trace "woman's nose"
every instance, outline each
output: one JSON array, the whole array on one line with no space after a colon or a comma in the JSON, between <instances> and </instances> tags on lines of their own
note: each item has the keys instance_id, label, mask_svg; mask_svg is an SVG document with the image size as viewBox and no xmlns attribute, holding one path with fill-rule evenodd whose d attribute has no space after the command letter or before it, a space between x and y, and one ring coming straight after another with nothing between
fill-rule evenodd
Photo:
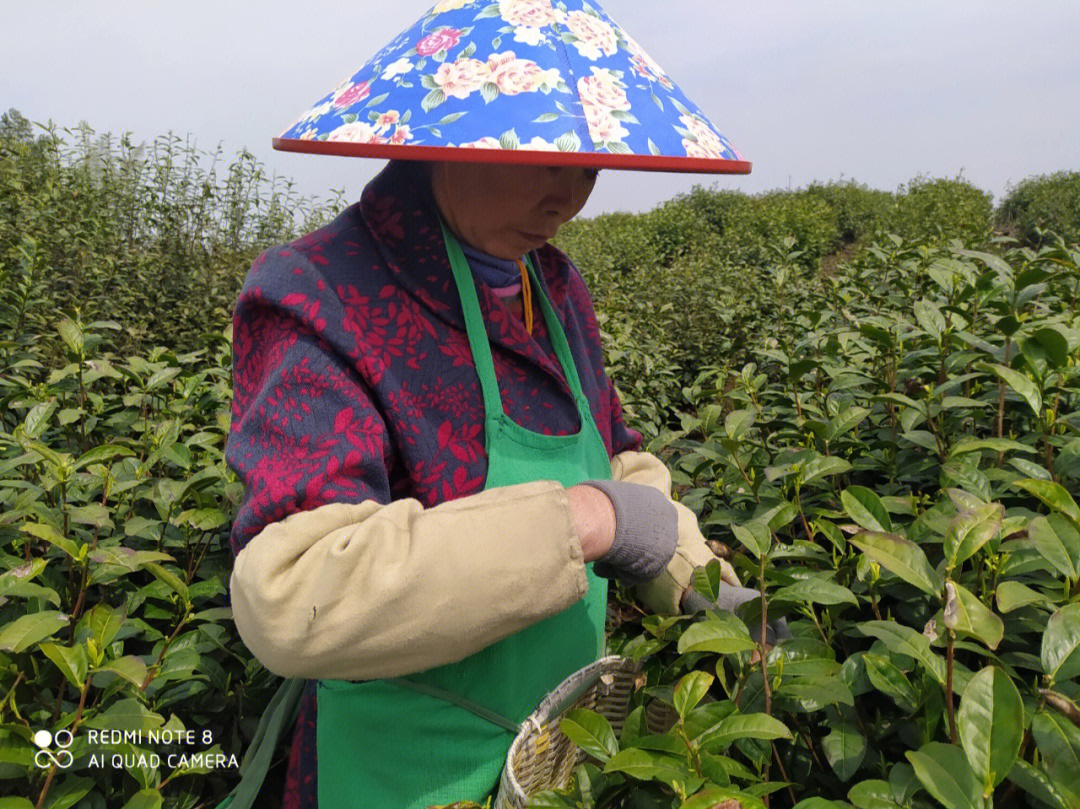
<instances>
[{"instance_id":1,"label":"woman's nose","mask_svg":"<svg viewBox=\"0 0 1080 809\"><path fill-rule=\"evenodd\" d=\"M548 173L549 179L547 193L544 198L545 213L559 216L563 222L573 217L583 206L591 189L591 183L587 182L584 169L573 167L551 167Z\"/></svg>"}]
</instances>

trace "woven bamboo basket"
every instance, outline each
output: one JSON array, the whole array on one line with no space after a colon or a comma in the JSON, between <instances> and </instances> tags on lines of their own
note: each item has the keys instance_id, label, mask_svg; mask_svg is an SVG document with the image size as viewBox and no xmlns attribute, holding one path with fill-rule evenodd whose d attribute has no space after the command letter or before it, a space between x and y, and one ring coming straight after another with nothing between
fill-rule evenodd
<instances>
[{"instance_id":1,"label":"woven bamboo basket","mask_svg":"<svg viewBox=\"0 0 1080 809\"><path fill-rule=\"evenodd\" d=\"M510 747L493 809L525 809L529 796L541 790L562 788L568 785L574 769L587 758L560 730L559 721L568 711L581 708L596 711L608 720L616 734L620 734L628 713L628 704L640 666L628 658L609 655L572 674L544 699L534 712L522 724L522 729ZM676 717L671 707L655 700L646 707L646 720L652 733L664 732L671 727Z\"/></svg>"}]
</instances>

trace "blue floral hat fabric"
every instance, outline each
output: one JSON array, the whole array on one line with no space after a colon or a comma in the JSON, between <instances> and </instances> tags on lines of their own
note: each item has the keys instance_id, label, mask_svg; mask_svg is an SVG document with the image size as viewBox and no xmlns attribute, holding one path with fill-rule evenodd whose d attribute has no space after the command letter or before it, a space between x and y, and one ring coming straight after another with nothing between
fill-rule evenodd
<instances>
[{"instance_id":1,"label":"blue floral hat fabric","mask_svg":"<svg viewBox=\"0 0 1080 809\"><path fill-rule=\"evenodd\" d=\"M309 109L273 143L279 150L401 159L520 163L670 171L749 173L751 166L636 42L595 3L582 0L439 0L425 15Z\"/></svg>"}]
</instances>

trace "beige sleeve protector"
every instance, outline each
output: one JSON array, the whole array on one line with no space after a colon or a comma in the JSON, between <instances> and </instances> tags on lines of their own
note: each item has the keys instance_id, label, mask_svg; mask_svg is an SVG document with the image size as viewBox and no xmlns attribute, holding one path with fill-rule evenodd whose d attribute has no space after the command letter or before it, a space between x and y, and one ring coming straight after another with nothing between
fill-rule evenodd
<instances>
[{"instance_id":1,"label":"beige sleeve protector","mask_svg":"<svg viewBox=\"0 0 1080 809\"><path fill-rule=\"evenodd\" d=\"M333 504L295 514L262 530L236 557L230 584L234 620L244 643L265 666L281 676L334 679L368 679L397 676L453 662L575 603L588 591L581 546L572 523L565 489L556 482L540 481L484 491L424 510L416 499L403 499L384 506L370 500L357 505Z\"/></svg>"},{"instance_id":2,"label":"beige sleeve protector","mask_svg":"<svg viewBox=\"0 0 1080 809\"><path fill-rule=\"evenodd\" d=\"M488 490L425 510L415 498L390 503L332 504L291 516L266 527L237 555L230 583L234 620L244 643L267 668L281 676L333 679L370 679L403 675L456 661L569 606L585 596L587 585L580 541L574 529L565 488L553 481L540 481ZM665 573L637 590L644 603L657 611L676 613L693 568L714 558L705 545L692 512L679 503L679 546ZM670 475L661 460L647 453L625 452L612 460L613 478L657 487L670 497ZM453 542L451 537L469 537L467 542Z\"/></svg>"}]
</instances>

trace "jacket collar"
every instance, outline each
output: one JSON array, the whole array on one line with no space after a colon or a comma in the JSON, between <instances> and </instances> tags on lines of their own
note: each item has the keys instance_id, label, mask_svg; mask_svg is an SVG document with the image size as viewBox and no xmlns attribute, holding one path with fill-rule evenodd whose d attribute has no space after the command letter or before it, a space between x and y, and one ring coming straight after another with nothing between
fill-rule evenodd
<instances>
[{"instance_id":1,"label":"jacket collar","mask_svg":"<svg viewBox=\"0 0 1080 809\"><path fill-rule=\"evenodd\" d=\"M423 165L402 161L391 161L365 188L360 201L352 210L363 219L359 224L366 229L395 281L434 315L454 328L465 331L464 316L440 228L438 212ZM558 380L564 392L571 393L561 369L534 338L485 283L477 281L477 295L489 341L531 362ZM551 300L549 281L542 270L537 274L545 295ZM547 338L547 330L542 317L536 319L534 329L541 328ZM549 266L566 270L563 262L550 262ZM537 255L533 253L534 266L542 267ZM567 279L553 279L564 288Z\"/></svg>"}]
</instances>

